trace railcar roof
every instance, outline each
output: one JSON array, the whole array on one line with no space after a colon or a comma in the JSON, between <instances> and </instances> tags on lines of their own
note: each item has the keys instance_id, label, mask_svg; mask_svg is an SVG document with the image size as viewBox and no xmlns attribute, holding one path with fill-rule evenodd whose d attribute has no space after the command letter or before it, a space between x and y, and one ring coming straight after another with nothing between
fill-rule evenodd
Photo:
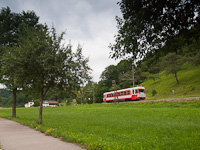
<instances>
[{"instance_id":1,"label":"railcar roof","mask_svg":"<svg viewBox=\"0 0 200 150\"><path fill-rule=\"evenodd\" d=\"M126 90L139 89L145 89L145 88L141 86L136 86L138 87L133 87L124 89L116 90L116 92L118 92ZM103 94L113 93L115 91L108 91L110 92L106 92Z\"/></svg>"}]
</instances>

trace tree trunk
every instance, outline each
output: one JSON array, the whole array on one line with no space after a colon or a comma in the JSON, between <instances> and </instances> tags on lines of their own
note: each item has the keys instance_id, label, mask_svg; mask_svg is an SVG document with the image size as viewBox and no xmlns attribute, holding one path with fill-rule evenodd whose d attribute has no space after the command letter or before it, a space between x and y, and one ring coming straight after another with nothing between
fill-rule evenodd
<instances>
[{"instance_id":1,"label":"tree trunk","mask_svg":"<svg viewBox=\"0 0 200 150\"><path fill-rule=\"evenodd\" d=\"M175 73L175 77L177 82L178 85L179 83L179 81L177 77L177 73Z\"/></svg>"},{"instance_id":2,"label":"tree trunk","mask_svg":"<svg viewBox=\"0 0 200 150\"><path fill-rule=\"evenodd\" d=\"M40 101L40 105L39 118L39 124L42 124L42 116L43 106L43 102L44 98L50 87L50 84L46 89L45 91L44 87L41 88ZM42 82L42 84L43 84L43 83Z\"/></svg>"},{"instance_id":3,"label":"tree trunk","mask_svg":"<svg viewBox=\"0 0 200 150\"><path fill-rule=\"evenodd\" d=\"M13 89L13 102L12 115L13 118L16 118L16 96L17 88Z\"/></svg>"},{"instance_id":4,"label":"tree trunk","mask_svg":"<svg viewBox=\"0 0 200 150\"><path fill-rule=\"evenodd\" d=\"M42 124L42 117L43 103L43 97L44 99L43 93L43 89L42 89L40 97L40 105L39 118L39 124Z\"/></svg>"}]
</instances>

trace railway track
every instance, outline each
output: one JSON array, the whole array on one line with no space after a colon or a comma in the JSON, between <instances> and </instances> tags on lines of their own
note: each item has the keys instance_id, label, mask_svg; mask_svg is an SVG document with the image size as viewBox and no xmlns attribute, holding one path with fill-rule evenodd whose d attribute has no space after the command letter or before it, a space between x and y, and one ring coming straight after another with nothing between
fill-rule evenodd
<instances>
[{"instance_id":1,"label":"railway track","mask_svg":"<svg viewBox=\"0 0 200 150\"><path fill-rule=\"evenodd\" d=\"M151 100L147 100L133 101L126 101L125 103L143 103L150 102L148 103L153 102L166 102L164 101L168 102L172 102L185 101L200 100L200 97L187 97L185 98L178 98L164 99ZM125 102L118 102L120 103L124 103Z\"/></svg>"}]
</instances>

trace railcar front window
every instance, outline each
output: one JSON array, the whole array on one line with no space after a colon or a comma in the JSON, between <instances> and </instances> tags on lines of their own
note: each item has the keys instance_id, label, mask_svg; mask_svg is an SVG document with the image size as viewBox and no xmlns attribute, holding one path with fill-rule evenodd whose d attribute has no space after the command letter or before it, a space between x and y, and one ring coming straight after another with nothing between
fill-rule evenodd
<instances>
[{"instance_id":1,"label":"railcar front window","mask_svg":"<svg viewBox=\"0 0 200 150\"><path fill-rule=\"evenodd\" d=\"M139 89L139 93L145 94L143 93L145 93L144 89Z\"/></svg>"}]
</instances>

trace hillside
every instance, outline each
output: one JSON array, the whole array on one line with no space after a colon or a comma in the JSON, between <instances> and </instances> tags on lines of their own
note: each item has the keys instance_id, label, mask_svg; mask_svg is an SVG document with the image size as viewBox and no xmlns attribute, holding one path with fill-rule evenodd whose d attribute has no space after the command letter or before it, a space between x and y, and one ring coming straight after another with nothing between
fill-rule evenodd
<instances>
[{"instance_id":1,"label":"hillside","mask_svg":"<svg viewBox=\"0 0 200 150\"><path fill-rule=\"evenodd\" d=\"M148 80L140 84L146 88L147 98L148 99L160 99L164 98L183 97L187 97L200 96L200 66L194 66L190 64L185 64L184 66L184 70L178 72L177 75L180 82L180 84L177 84L176 80L173 74L166 75L165 71L164 71L159 74L159 78L158 78L154 81L151 79ZM172 90L174 90L174 94L173 96Z\"/></svg>"}]
</instances>

